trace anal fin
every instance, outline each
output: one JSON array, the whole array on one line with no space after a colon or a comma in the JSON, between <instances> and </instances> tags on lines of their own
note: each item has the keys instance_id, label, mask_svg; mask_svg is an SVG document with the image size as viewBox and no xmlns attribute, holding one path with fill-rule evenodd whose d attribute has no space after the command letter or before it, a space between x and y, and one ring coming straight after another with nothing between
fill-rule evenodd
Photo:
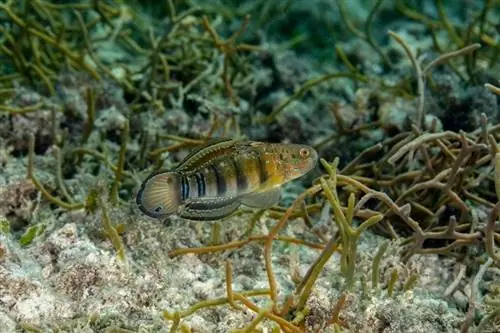
<instances>
[{"instance_id":1,"label":"anal fin","mask_svg":"<svg viewBox=\"0 0 500 333\"><path fill-rule=\"evenodd\" d=\"M278 186L266 191L246 194L240 197L241 203L245 205L245 206L264 209L269 208L277 204L279 201L281 193L281 188Z\"/></svg>"},{"instance_id":2,"label":"anal fin","mask_svg":"<svg viewBox=\"0 0 500 333\"><path fill-rule=\"evenodd\" d=\"M178 215L183 218L192 220L205 221L219 220L232 214L239 206L240 202L238 197L214 197L212 198L197 198L189 199L179 210Z\"/></svg>"}]
</instances>

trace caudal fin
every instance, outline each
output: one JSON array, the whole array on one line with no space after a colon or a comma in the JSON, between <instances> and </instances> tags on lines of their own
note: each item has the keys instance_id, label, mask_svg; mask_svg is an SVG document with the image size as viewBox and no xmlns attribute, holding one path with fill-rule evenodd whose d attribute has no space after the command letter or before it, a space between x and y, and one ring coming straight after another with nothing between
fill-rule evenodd
<instances>
[{"instance_id":1,"label":"caudal fin","mask_svg":"<svg viewBox=\"0 0 500 333\"><path fill-rule=\"evenodd\" d=\"M143 213L154 218L160 218L177 212L177 209L180 204L179 177L178 173L174 172L161 172L150 176L144 181L136 197L136 202Z\"/></svg>"}]
</instances>

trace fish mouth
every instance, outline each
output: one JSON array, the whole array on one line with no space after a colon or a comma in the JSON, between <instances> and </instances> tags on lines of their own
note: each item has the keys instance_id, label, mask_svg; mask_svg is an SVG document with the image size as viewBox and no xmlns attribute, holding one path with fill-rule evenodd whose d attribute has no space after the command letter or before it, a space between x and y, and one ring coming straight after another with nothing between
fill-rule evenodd
<instances>
[{"instance_id":1,"label":"fish mouth","mask_svg":"<svg viewBox=\"0 0 500 333\"><path fill-rule=\"evenodd\" d=\"M319 156L317 151L313 148L311 148L311 153L312 157L311 155L312 163L314 165L316 165L319 159Z\"/></svg>"},{"instance_id":2,"label":"fish mouth","mask_svg":"<svg viewBox=\"0 0 500 333\"><path fill-rule=\"evenodd\" d=\"M318 162L319 158L319 156L317 152L314 148L310 147L309 165L307 172L308 172L313 169L314 169Z\"/></svg>"}]
</instances>

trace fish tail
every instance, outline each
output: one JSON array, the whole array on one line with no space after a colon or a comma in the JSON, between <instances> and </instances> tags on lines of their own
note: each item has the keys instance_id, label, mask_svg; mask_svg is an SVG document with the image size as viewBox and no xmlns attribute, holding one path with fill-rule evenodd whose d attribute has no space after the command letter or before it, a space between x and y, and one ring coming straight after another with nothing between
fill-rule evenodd
<instances>
[{"instance_id":1,"label":"fish tail","mask_svg":"<svg viewBox=\"0 0 500 333\"><path fill-rule=\"evenodd\" d=\"M181 175L177 172L162 172L153 174L144 181L136 197L136 202L140 210L145 214L151 217L158 218L176 213L178 208L181 203L180 190L179 192Z\"/></svg>"}]
</instances>

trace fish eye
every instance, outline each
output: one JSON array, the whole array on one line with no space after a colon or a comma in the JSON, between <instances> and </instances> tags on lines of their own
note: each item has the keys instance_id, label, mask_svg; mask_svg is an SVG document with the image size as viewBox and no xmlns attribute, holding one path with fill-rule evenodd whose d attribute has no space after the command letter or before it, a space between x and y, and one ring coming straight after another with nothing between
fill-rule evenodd
<instances>
[{"instance_id":1,"label":"fish eye","mask_svg":"<svg viewBox=\"0 0 500 333\"><path fill-rule=\"evenodd\" d=\"M309 150L308 150L304 148L300 149L299 153L302 158L306 158L309 157L310 153Z\"/></svg>"},{"instance_id":2,"label":"fish eye","mask_svg":"<svg viewBox=\"0 0 500 333\"><path fill-rule=\"evenodd\" d=\"M163 207L159 206L157 206L154 210L155 213L160 213L163 209Z\"/></svg>"}]
</instances>

